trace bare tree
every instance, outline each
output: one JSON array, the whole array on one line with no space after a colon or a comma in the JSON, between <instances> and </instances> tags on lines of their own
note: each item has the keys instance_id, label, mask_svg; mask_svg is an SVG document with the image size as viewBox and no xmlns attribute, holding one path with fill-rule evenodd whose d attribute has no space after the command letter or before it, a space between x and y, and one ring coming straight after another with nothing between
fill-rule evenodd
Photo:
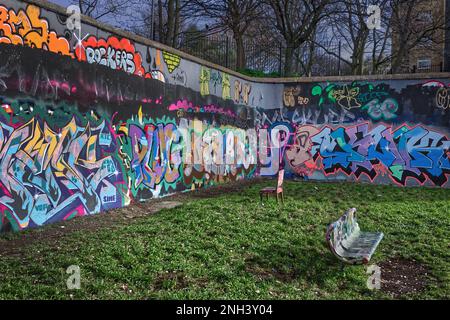
<instances>
[{"instance_id":1,"label":"bare tree","mask_svg":"<svg viewBox=\"0 0 450 320\"><path fill-rule=\"evenodd\" d=\"M391 0L390 4L392 15L390 23L391 23L393 34L392 40L391 69L393 73L401 72L402 66L413 50L420 50L420 46L426 50L441 50L440 46L445 41L444 36L444 31L446 27L446 17L445 13L441 11L440 1L434 0Z\"/></svg>"},{"instance_id":2,"label":"bare tree","mask_svg":"<svg viewBox=\"0 0 450 320\"><path fill-rule=\"evenodd\" d=\"M194 0L195 8L199 14L207 17L212 20L212 25L210 29L217 31L218 30L224 31L231 30L236 46L236 69L244 69L246 65L246 54L244 46L244 38L247 31L253 22L261 18L261 4L260 0Z\"/></svg>"},{"instance_id":3,"label":"bare tree","mask_svg":"<svg viewBox=\"0 0 450 320\"><path fill-rule=\"evenodd\" d=\"M134 23L131 29L135 32L155 40L172 47L178 47L180 37L183 33L185 27L190 19L189 15L191 0L141 0L139 4L136 8L138 14L133 16Z\"/></svg>"},{"instance_id":4,"label":"bare tree","mask_svg":"<svg viewBox=\"0 0 450 320\"><path fill-rule=\"evenodd\" d=\"M333 15L327 17L327 22L331 27L333 37L342 44L342 52L338 53L330 51L323 45L322 48L348 66L352 75L360 75L364 73L367 59L371 61L371 73L376 72L382 65L386 63L386 52L388 48L391 29L389 23L390 16L387 7L389 0L362 0L358 1L342 0L335 4L336 9ZM374 12L368 11L371 6L375 6L379 9L378 12L379 16L376 17L377 25L370 28L368 27L369 20Z\"/></svg>"},{"instance_id":5,"label":"bare tree","mask_svg":"<svg viewBox=\"0 0 450 320\"><path fill-rule=\"evenodd\" d=\"M110 18L120 14L127 9L130 5L130 0L71 0L71 4L78 5L82 14L89 16L95 19Z\"/></svg>"},{"instance_id":6,"label":"bare tree","mask_svg":"<svg viewBox=\"0 0 450 320\"><path fill-rule=\"evenodd\" d=\"M267 19L265 19L263 14L261 19L257 19L251 23L246 33L246 45L245 55L246 54L247 65L250 69L254 69L260 71L277 73L281 73L280 49L284 40L272 25L267 23ZM270 10L270 8L262 7L261 10L265 11Z\"/></svg>"},{"instance_id":7,"label":"bare tree","mask_svg":"<svg viewBox=\"0 0 450 320\"><path fill-rule=\"evenodd\" d=\"M376 74L387 72L391 60L392 46L392 27L390 22L391 18L390 1L388 0L379 1L380 17L379 28L373 28L370 32L369 37L369 41L371 53L370 60L370 74Z\"/></svg>"},{"instance_id":8,"label":"bare tree","mask_svg":"<svg viewBox=\"0 0 450 320\"><path fill-rule=\"evenodd\" d=\"M334 0L265 0L268 5L272 9L270 13L273 16L272 20L275 27L282 36L286 45L284 56L284 74L288 76L292 73L295 49L296 51L302 44L311 39L320 21L330 13L327 9Z\"/></svg>"},{"instance_id":9,"label":"bare tree","mask_svg":"<svg viewBox=\"0 0 450 320\"><path fill-rule=\"evenodd\" d=\"M365 53L366 48L368 44L369 35L370 31L366 24L367 14L367 6L361 1L342 0L338 5L338 9L332 20L332 25L333 33L339 36L339 39L343 41L344 46L351 54L347 60L341 56L340 58L342 61L350 66L352 74L359 75L363 73L363 69Z\"/></svg>"}]
</instances>

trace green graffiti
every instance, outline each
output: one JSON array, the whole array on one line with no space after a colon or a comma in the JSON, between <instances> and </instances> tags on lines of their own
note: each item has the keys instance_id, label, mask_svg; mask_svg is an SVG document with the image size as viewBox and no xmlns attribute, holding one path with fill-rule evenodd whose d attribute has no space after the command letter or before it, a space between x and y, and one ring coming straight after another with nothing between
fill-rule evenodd
<instances>
[{"instance_id":1,"label":"green graffiti","mask_svg":"<svg viewBox=\"0 0 450 320\"><path fill-rule=\"evenodd\" d=\"M202 96L205 96L210 94L209 83L211 79L211 70L208 68L202 66L200 72L200 92Z\"/></svg>"},{"instance_id":2,"label":"green graffiti","mask_svg":"<svg viewBox=\"0 0 450 320\"><path fill-rule=\"evenodd\" d=\"M376 121L383 120L388 121L397 118L398 104L396 100L390 98L382 101L381 103L379 99L375 99L371 101L362 108L362 110L366 110L371 119Z\"/></svg>"}]
</instances>

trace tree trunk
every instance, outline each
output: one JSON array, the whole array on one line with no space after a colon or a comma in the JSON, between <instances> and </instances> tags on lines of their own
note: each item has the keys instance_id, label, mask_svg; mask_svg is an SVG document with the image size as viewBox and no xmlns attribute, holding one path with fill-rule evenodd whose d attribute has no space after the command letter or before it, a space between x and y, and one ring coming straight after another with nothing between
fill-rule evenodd
<instances>
[{"instance_id":1,"label":"tree trunk","mask_svg":"<svg viewBox=\"0 0 450 320\"><path fill-rule=\"evenodd\" d=\"M362 47L359 52L358 61L358 75L362 75L363 74L364 64L364 47Z\"/></svg>"},{"instance_id":2,"label":"tree trunk","mask_svg":"<svg viewBox=\"0 0 450 320\"><path fill-rule=\"evenodd\" d=\"M285 51L285 59L284 72L284 76L290 76L292 73L292 67L293 61L294 49L293 45L288 43L286 48Z\"/></svg>"},{"instance_id":3,"label":"tree trunk","mask_svg":"<svg viewBox=\"0 0 450 320\"><path fill-rule=\"evenodd\" d=\"M174 0L168 0L167 17L167 38L165 44L170 46L172 44L174 36L175 20L174 11L175 13L174 3L175 5Z\"/></svg>"},{"instance_id":4,"label":"tree trunk","mask_svg":"<svg viewBox=\"0 0 450 320\"><path fill-rule=\"evenodd\" d=\"M311 77L312 71L312 67L314 63L314 56L315 46L314 42L311 42L309 45L309 57L307 66L306 71L306 75L309 77Z\"/></svg>"},{"instance_id":5,"label":"tree trunk","mask_svg":"<svg viewBox=\"0 0 450 320\"><path fill-rule=\"evenodd\" d=\"M398 73L402 64L403 60L405 56L404 52L406 52L402 49L400 49L397 53L396 57L394 58L391 66L391 70L393 74Z\"/></svg>"},{"instance_id":6,"label":"tree trunk","mask_svg":"<svg viewBox=\"0 0 450 320\"><path fill-rule=\"evenodd\" d=\"M165 43L166 39L164 30L163 25L164 27L163 20L163 7L162 0L158 0L158 41L162 43Z\"/></svg>"},{"instance_id":7,"label":"tree trunk","mask_svg":"<svg viewBox=\"0 0 450 320\"><path fill-rule=\"evenodd\" d=\"M241 70L245 69L246 65L246 57L244 47L244 43L242 35L240 33L234 34L234 39L236 43L236 56L237 54L236 61L236 68L237 70Z\"/></svg>"},{"instance_id":8,"label":"tree trunk","mask_svg":"<svg viewBox=\"0 0 450 320\"><path fill-rule=\"evenodd\" d=\"M174 31L172 41L172 47L177 48L177 43L180 27L180 10L181 12L180 5L180 0L176 0L175 15L175 20Z\"/></svg>"}]
</instances>

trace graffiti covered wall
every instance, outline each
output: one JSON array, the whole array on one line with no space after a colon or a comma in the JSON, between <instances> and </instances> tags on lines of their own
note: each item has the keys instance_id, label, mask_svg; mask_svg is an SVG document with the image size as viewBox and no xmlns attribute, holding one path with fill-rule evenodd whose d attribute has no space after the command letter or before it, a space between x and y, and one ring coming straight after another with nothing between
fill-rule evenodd
<instances>
[{"instance_id":1,"label":"graffiti covered wall","mask_svg":"<svg viewBox=\"0 0 450 320\"><path fill-rule=\"evenodd\" d=\"M0 45L0 56L5 58L0 63L0 81L2 85L0 99L0 122L1 186L0 207L2 214L1 228L16 230L103 211L150 198L253 176L256 171L256 160L252 156L248 136L256 136L253 117L248 108L212 96L206 101L199 93L187 88L162 83L158 80L139 77L107 68L99 70L97 66L81 62L59 55L22 46ZM231 135L232 143L225 142Z\"/></svg>"},{"instance_id":2,"label":"graffiti covered wall","mask_svg":"<svg viewBox=\"0 0 450 320\"><path fill-rule=\"evenodd\" d=\"M71 30L67 16L44 5L39 6L25 2L2 0L0 6L0 231L25 229L128 205L133 202L256 176L274 176L283 166L290 176L321 180L343 180L395 184L401 186L426 186L449 187L450 162L449 143L450 109L449 78L431 80L391 80L336 82L291 82L250 81L227 72L194 62L168 50L160 49L83 22L80 30Z\"/></svg>"},{"instance_id":3,"label":"graffiti covered wall","mask_svg":"<svg viewBox=\"0 0 450 320\"><path fill-rule=\"evenodd\" d=\"M259 109L255 120L258 128L266 128L270 130L282 128L285 138L281 147L283 158L281 162L293 176L299 176L307 179L363 181L373 183L390 183L402 186L430 186L449 187L448 179L450 172L450 142L449 138L450 114L448 107L448 79L438 80L396 80L295 84L286 84L284 88L283 106L277 109Z\"/></svg>"}]
</instances>

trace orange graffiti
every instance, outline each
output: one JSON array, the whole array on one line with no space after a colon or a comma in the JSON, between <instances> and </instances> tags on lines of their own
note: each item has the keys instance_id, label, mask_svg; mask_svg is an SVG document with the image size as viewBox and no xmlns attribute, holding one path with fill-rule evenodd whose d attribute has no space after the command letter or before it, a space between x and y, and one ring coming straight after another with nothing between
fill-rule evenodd
<instances>
[{"instance_id":1,"label":"orange graffiti","mask_svg":"<svg viewBox=\"0 0 450 320\"><path fill-rule=\"evenodd\" d=\"M55 31L50 31L48 23L45 19L40 18L40 8L33 5L27 5L26 12L22 9L18 10L16 14L13 9L8 10L5 6L0 6L0 43L5 43L17 45L24 45L34 48L41 49L68 56L73 56L70 52L70 46L68 40L63 37L58 37Z\"/></svg>"},{"instance_id":2,"label":"orange graffiti","mask_svg":"<svg viewBox=\"0 0 450 320\"><path fill-rule=\"evenodd\" d=\"M151 74L146 72L142 64L142 58L140 53L136 52L135 46L128 39L124 38L120 40L116 37L112 36L107 39L98 39L94 36L91 36L82 42L82 46L80 45L75 48L75 55L78 60L104 65L116 70L121 70L140 76L147 78L152 78Z\"/></svg>"}]
</instances>

